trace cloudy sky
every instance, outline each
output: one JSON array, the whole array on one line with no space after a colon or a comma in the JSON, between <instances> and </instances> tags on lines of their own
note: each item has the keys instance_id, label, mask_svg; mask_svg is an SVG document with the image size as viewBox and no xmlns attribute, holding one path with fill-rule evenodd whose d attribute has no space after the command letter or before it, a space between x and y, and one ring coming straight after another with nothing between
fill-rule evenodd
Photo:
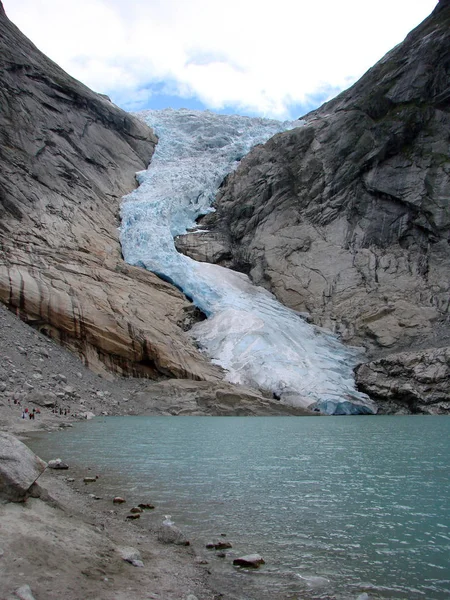
<instances>
[{"instance_id":1,"label":"cloudy sky","mask_svg":"<svg viewBox=\"0 0 450 600\"><path fill-rule=\"evenodd\" d=\"M115 103L128 110L138 110L144 108L183 107L279 118L294 118L317 106L354 82L384 54L398 43L433 10L438 0L380 0L376 2L360 0L232 0L214 0L3 0L7 15L40 49L72 75L96 91L108 94Z\"/></svg>"}]
</instances>

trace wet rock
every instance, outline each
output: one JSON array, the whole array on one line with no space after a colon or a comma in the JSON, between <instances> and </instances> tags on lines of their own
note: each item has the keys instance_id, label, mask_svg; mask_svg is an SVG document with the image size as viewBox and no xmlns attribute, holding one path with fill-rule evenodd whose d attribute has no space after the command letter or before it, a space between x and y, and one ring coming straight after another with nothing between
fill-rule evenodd
<instances>
[{"instance_id":1,"label":"wet rock","mask_svg":"<svg viewBox=\"0 0 450 600\"><path fill-rule=\"evenodd\" d=\"M116 504L122 504L126 502L126 500L122 497L116 497L113 499L113 503Z\"/></svg>"},{"instance_id":2,"label":"wet rock","mask_svg":"<svg viewBox=\"0 0 450 600\"><path fill-rule=\"evenodd\" d=\"M190 543L187 539L184 534L179 528L172 524L165 524L163 523L157 532L157 537L159 541L168 544L172 544L186 546L190 545Z\"/></svg>"},{"instance_id":3,"label":"wet rock","mask_svg":"<svg viewBox=\"0 0 450 600\"><path fill-rule=\"evenodd\" d=\"M68 464L63 462L60 458L56 458L58 459L53 459L48 462L48 468L58 470L65 470L69 469L69 465Z\"/></svg>"},{"instance_id":4,"label":"wet rock","mask_svg":"<svg viewBox=\"0 0 450 600\"><path fill-rule=\"evenodd\" d=\"M155 507L153 504L149 503L140 503L139 502L138 507L145 510L151 510L155 508Z\"/></svg>"},{"instance_id":5,"label":"wet rock","mask_svg":"<svg viewBox=\"0 0 450 600\"><path fill-rule=\"evenodd\" d=\"M143 509L139 507L134 507L130 508L130 513L139 514L139 513L143 513Z\"/></svg>"},{"instance_id":6,"label":"wet rock","mask_svg":"<svg viewBox=\"0 0 450 600\"><path fill-rule=\"evenodd\" d=\"M144 567L144 565L140 552L136 549L132 547L121 547L117 549L122 559L136 567Z\"/></svg>"},{"instance_id":7,"label":"wet rock","mask_svg":"<svg viewBox=\"0 0 450 600\"><path fill-rule=\"evenodd\" d=\"M206 548L210 549L221 550L225 549L232 548L232 544L231 543L227 541L219 540L220 541L211 542L206 544Z\"/></svg>"},{"instance_id":8,"label":"wet rock","mask_svg":"<svg viewBox=\"0 0 450 600\"><path fill-rule=\"evenodd\" d=\"M126 516L126 519L133 520L139 519L141 515L139 514L135 514L133 513Z\"/></svg>"},{"instance_id":9,"label":"wet rock","mask_svg":"<svg viewBox=\"0 0 450 600\"><path fill-rule=\"evenodd\" d=\"M233 560L233 565L250 568L259 568L260 565L265 564L264 559L260 555L255 553L255 554L246 555Z\"/></svg>"},{"instance_id":10,"label":"wet rock","mask_svg":"<svg viewBox=\"0 0 450 600\"><path fill-rule=\"evenodd\" d=\"M0 432L0 500L18 502L24 501L31 487L46 468L46 463L34 454L28 447L13 436L7 433Z\"/></svg>"},{"instance_id":11,"label":"wet rock","mask_svg":"<svg viewBox=\"0 0 450 600\"><path fill-rule=\"evenodd\" d=\"M97 481L98 477L97 476L95 477L87 476L83 478L83 482L86 483L92 483Z\"/></svg>"}]
</instances>

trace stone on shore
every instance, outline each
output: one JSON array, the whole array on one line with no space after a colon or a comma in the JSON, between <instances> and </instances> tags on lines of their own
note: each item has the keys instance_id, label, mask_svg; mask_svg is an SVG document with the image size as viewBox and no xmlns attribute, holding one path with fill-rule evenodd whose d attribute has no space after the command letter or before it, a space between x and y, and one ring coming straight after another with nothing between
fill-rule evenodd
<instances>
[{"instance_id":1,"label":"stone on shore","mask_svg":"<svg viewBox=\"0 0 450 600\"><path fill-rule=\"evenodd\" d=\"M6 501L19 502L26 500L30 487L35 483L46 467L46 463L38 457L24 444L10 434L0 432L0 500Z\"/></svg>"},{"instance_id":2,"label":"stone on shore","mask_svg":"<svg viewBox=\"0 0 450 600\"><path fill-rule=\"evenodd\" d=\"M143 509L139 507L133 507L130 509L130 513L139 514L139 513L143 513Z\"/></svg>"},{"instance_id":3,"label":"stone on shore","mask_svg":"<svg viewBox=\"0 0 450 600\"><path fill-rule=\"evenodd\" d=\"M122 559L136 567L145 567L141 557L140 552L136 549L132 547L121 547L117 549Z\"/></svg>"},{"instance_id":4,"label":"stone on shore","mask_svg":"<svg viewBox=\"0 0 450 600\"><path fill-rule=\"evenodd\" d=\"M191 544L187 539L183 533L179 528L172 524L162 524L158 530L157 535L159 541L167 544L171 544L187 546Z\"/></svg>"},{"instance_id":5,"label":"stone on shore","mask_svg":"<svg viewBox=\"0 0 450 600\"><path fill-rule=\"evenodd\" d=\"M51 460L48 463L48 468L55 469L65 470L69 469L69 465L68 464L63 462L60 458L55 459Z\"/></svg>"},{"instance_id":6,"label":"stone on shore","mask_svg":"<svg viewBox=\"0 0 450 600\"><path fill-rule=\"evenodd\" d=\"M35 600L35 598L33 594L29 585L26 584L15 590L14 594L14 598L18 598L20 600Z\"/></svg>"},{"instance_id":7,"label":"stone on shore","mask_svg":"<svg viewBox=\"0 0 450 600\"><path fill-rule=\"evenodd\" d=\"M227 541L220 540L218 541L211 542L207 544L206 543L206 548L209 549L222 550L232 548L232 544L231 543Z\"/></svg>"},{"instance_id":8,"label":"stone on shore","mask_svg":"<svg viewBox=\"0 0 450 600\"><path fill-rule=\"evenodd\" d=\"M260 565L265 564L264 559L258 554L250 554L234 559L233 565L238 566L250 568L259 568Z\"/></svg>"},{"instance_id":9,"label":"stone on shore","mask_svg":"<svg viewBox=\"0 0 450 600\"><path fill-rule=\"evenodd\" d=\"M113 499L113 503L116 504L122 504L126 502L126 500L122 497L116 497Z\"/></svg>"}]
</instances>

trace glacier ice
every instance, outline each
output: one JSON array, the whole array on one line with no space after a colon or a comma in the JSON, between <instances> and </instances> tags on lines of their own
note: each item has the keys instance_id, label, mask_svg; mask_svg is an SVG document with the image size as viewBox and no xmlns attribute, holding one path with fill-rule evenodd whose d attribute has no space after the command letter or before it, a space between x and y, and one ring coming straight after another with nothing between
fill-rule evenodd
<instances>
[{"instance_id":1,"label":"glacier ice","mask_svg":"<svg viewBox=\"0 0 450 600\"><path fill-rule=\"evenodd\" d=\"M252 147L287 129L302 126L301 122L280 122L267 119L215 114L210 112L166 109L161 111L144 111L137 114L154 129L159 139L153 159L148 169L137 174L139 187L123 199L121 210L121 241L124 258L130 264L145 267L178 286L209 318L195 325L190 333L214 362L226 369L228 381L261 388L277 395L283 401L294 405L314 407L327 414L355 414L376 412L376 406L367 396L355 390L352 370L358 359L357 351L345 346L333 335L304 321L297 313L283 306L265 289L252 285L247 276L216 265L197 262L176 252L174 237L185 233L194 226L197 217L210 211L218 188L226 174L235 169L239 161Z\"/></svg>"}]
</instances>

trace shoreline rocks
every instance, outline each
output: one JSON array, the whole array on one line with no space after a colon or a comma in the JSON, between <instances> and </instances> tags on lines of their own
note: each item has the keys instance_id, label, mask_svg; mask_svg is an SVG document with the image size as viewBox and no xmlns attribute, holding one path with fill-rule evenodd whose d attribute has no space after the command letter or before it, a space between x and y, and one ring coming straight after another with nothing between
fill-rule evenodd
<instances>
[{"instance_id":1,"label":"shoreline rocks","mask_svg":"<svg viewBox=\"0 0 450 600\"><path fill-rule=\"evenodd\" d=\"M264 559L258 554L254 553L254 554L247 555L237 558L233 560L233 565L246 568L252 568L257 569L261 565L265 564Z\"/></svg>"},{"instance_id":2,"label":"shoreline rocks","mask_svg":"<svg viewBox=\"0 0 450 600\"><path fill-rule=\"evenodd\" d=\"M0 501L13 502L24 502L33 490L31 489L34 485L47 466L45 462L38 457L24 444L12 435L4 432L0 432Z\"/></svg>"}]
</instances>

